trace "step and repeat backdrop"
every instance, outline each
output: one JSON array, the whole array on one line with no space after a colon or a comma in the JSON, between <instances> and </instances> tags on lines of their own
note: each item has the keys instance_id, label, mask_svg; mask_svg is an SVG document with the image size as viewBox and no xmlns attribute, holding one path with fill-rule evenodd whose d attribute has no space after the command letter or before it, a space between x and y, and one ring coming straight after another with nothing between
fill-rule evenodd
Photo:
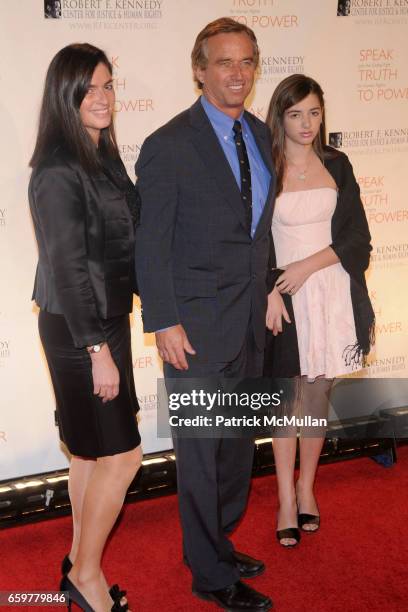
<instances>
[{"instance_id":1,"label":"step and repeat backdrop","mask_svg":"<svg viewBox=\"0 0 408 612\"><path fill-rule=\"evenodd\" d=\"M2 140L0 178L0 480L63 468L69 463L60 446L54 420L54 399L37 329L37 309L30 301L37 256L27 199L28 163L33 147L45 72L54 53L71 42L89 42L105 49L113 64L116 95L116 122L121 154L130 175L134 179L134 165L146 136L197 99L190 67L190 54L196 35L206 23L220 16L229 16L255 29L261 51L257 83L246 105L256 115L264 120L272 93L280 80L293 73L305 73L319 80L325 92L329 143L350 155L359 183L373 238L373 256L367 277L377 319L377 344L361 377L407 377L408 347L408 265L407 155L408 151L408 0L139 0L2 0L0 4L0 64ZM142 335L140 305L136 299L132 320L134 373L141 410L140 423L145 453L172 448L170 440L156 438L156 379L163 375L152 335Z\"/></svg>"}]
</instances>

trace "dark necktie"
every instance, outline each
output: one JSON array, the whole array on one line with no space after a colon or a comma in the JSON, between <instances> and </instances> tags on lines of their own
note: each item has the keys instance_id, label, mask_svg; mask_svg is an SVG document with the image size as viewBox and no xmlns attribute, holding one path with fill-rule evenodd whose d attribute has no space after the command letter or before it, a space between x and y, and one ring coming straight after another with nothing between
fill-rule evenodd
<instances>
[{"instance_id":1,"label":"dark necktie","mask_svg":"<svg viewBox=\"0 0 408 612\"><path fill-rule=\"evenodd\" d=\"M233 125L234 137L240 167L241 187L241 195L244 206L248 231L251 235L252 217L252 198L251 173L249 161L245 144L242 133L242 127L240 121L235 120Z\"/></svg>"}]
</instances>

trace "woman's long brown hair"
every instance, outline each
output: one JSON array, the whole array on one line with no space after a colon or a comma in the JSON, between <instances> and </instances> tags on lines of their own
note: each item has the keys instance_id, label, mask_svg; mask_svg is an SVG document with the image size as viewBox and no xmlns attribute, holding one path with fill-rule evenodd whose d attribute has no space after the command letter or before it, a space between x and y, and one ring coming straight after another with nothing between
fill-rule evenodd
<instances>
[{"instance_id":1,"label":"woman's long brown hair","mask_svg":"<svg viewBox=\"0 0 408 612\"><path fill-rule=\"evenodd\" d=\"M272 146L272 156L277 178L277 185L276 196L282 191L284 177L286 166L286 160L284 147L285 143L285 134L283 122L284 118L284 114L286 110L301 101L310 94L315 94L318 98L322 111L322 121L319 132L313 142L313 147L316 153L322 161L331 155L325 150L326 142L326 136L324 106L324 98L322 89L318 83L310 77L300 74L293 74L279 83L272 96L267 115L266 122L271 132Z\"/></svg>"},{"instance_id":2,"label":"woman's long brown hair","mask_svg":"<svg viewBox=\"0 0 408 612\"><path fill-rule=\"evenodd\" d=\"M80 115L80 106L89 87L95 69L99 63L104 64L112 75L112 66L104 52L95 46L86 43L70 44L60 50L52 60L47 72L40 114L36 144L30 163L33 168L37 166L59 146L69 151L80 163L87 173L93 174L98 171L101 165L100 157L104 155L114 159L119 157L113 122L108 127L101 130L98 150L96 148L82 122Z\"/></svg>"}]
</instances>

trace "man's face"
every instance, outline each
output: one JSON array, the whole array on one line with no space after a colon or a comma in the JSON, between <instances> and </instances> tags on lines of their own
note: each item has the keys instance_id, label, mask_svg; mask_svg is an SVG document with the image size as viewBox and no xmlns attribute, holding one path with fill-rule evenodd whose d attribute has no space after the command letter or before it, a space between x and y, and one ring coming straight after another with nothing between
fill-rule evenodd
<instances>
[{"instance_id":1,"label":"man's face","mask_svg":"<svg viewBox=\"0 0 408 612\"><path fill-rule=\"evenodd\" d=\"M256 66L255 66L253 45L246 33L222 33L209 38L207 42L207 48L208 62L206 68L196 68L196 76L203 85L203 93L210 102L220 110L233 118L238 117L243 109L245 100L252 88L254 80Z\"/></svg>"}]
</instances>

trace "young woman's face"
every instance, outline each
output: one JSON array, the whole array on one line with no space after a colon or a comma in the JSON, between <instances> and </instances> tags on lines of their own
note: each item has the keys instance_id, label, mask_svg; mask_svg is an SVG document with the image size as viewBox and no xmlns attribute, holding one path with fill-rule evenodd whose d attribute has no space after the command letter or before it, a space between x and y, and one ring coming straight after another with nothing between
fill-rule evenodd
<instances>
[{"instance_id":1,"label":"young woman's face","mask_svg":"<svg viewBox=\"0 0 408 612\"><path fill-rule=\"evenodd\" d=\"M322 120L322 114L323 110L320 105L319 100L316 94L310 94L299 102L286 110L284 114L283 123L285 134L285 138L293 143L304 145L308 145L312 144L319 131Z\"/></svg>"},{"instance_id":2,"label":"young woman's face","mask_svg":"<svg viewBox=\"0 0 408 612\"><path fill-rule=\"evenodd\" d=\"M95 69L92 78L89 88L80 106L79 110L82 122L95 144L98 144L100 134L100 130L106 128L111 124L115 100L115 95L113 87L112 76L105 64L99 63Z\"/></svg>"}]
</instances>

